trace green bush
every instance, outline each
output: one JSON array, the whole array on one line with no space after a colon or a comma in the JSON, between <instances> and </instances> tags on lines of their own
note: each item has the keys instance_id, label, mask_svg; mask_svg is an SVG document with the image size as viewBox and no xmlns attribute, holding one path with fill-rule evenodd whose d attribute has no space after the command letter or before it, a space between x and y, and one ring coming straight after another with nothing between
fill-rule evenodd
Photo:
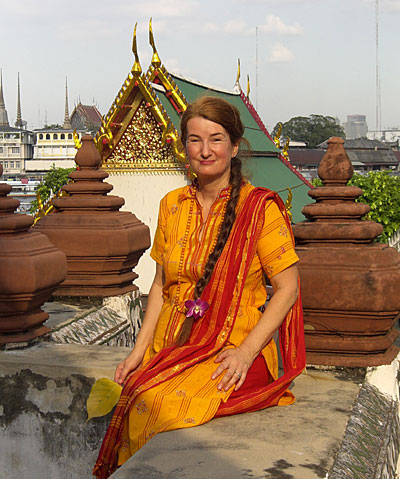
<instances>
[{"instance_id":1,"label":"green bush","mask_svg":"<svg viewBox=\"0 0 400 479\"><path fill-rule=\"evenodd\" d=\"M68 175L76 168L58 168L53 164L50 170L45 175L42 181L38 186L36 191L40 196L41 202L44 204L52 195L57 193L68 181ZM30 213L34 215L38 208L38 203L37 199L31 202Z\"/></svg>"}]
</instances>

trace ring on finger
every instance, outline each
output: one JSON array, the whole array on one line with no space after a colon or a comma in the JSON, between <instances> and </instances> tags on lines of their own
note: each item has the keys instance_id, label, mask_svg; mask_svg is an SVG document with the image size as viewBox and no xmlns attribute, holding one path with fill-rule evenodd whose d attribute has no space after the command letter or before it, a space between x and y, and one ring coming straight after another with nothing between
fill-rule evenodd
<instances>
[{"instance_id":1,"label":"ring on finger","mask_svg":"<svg viewBox=\"0 0 400 479\"><path fill-rule=\"evenodd\" d=\"M238 377L239 379L242 375L243 374L237 371L235 371L235 373Z\"/></svg>"}]
</instances>

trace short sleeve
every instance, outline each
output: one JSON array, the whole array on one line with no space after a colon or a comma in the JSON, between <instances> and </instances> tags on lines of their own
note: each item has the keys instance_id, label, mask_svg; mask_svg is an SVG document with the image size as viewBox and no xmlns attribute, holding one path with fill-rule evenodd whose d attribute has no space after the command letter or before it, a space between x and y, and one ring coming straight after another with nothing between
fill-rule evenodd
<instances>
[{"instance_id":1,"label":"short sleeve","mask_svg":"<svg viewBox=\"0 0 400 479\"><path fill-rule=\"evenodd\" d=\"M270 279L290 266L296 263L299 259L295 252L294 246L289 229L281 212L277 204L272 200L266 203L264 224L257 246L257 252L264 271Z\"/></svg>"},{"instance_id":2,"label":"short sleeve","mask_svg":"<svg viewBox=\"0 0 400 479\"><path fill-rule=\"evenodd\" d=\"M167 199L165 196L160 203L158 219L157 228L156 230L152 248L150 254L153 259L159 264L163 265L163 259L165 248L165 241L166 243L165 234L168 208L167 207Z\"/></svg>"}]
</instances>

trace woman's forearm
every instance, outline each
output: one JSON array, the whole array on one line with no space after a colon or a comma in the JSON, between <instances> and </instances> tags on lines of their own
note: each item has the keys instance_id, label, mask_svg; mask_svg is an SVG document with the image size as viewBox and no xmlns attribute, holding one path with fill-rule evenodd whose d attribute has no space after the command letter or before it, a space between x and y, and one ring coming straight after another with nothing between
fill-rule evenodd
<instances>
[{"instance_id":1,"label":"woman's forearm","mask_svg":"<svg viewBox=\"0 0 400 479\"><path fill-rule=\"evenodd\" d=\"M163 274L162 267L158 263L156 266L156 273L149 293L146 310L141 328L137 337L134 349L135 353L144 354L147 348L151 344L163 302L162 292L163 286Z\"/></svg>"},{"instance_id":2,"label":"woman's forearm","mask_svg":"<svg viewBox=\"0 0 400 479\"><path fill-rule=\"evenodd\" d=\"M255 358L271 339L285 318L290 309L293 305L298 295L298 272L296 266L292 266L277 275L271 279L271 283L274 289L274 293L272 297L269 301L267 307L256 325L241 344L241 348L246 350Z\"/></svg>"}]
</instances>

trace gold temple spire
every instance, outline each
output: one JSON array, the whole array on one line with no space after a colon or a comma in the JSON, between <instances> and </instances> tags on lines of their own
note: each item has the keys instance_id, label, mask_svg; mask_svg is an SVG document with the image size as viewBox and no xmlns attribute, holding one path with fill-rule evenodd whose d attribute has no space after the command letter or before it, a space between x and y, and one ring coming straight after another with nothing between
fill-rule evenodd
<instances>
[{"instance_id":1,"label":"gold temple spire","mask_svg":"<svg viewBox=\"0 0 400 479\"><path fill-rule=\"evenodd\" d=\"M238 64L237 75L235 85L236 88L237 86L240 90L240 82L239 84L240 76L240 58L238 58Z\"/></svg>"},{"instance_id":2,"label":"gold temple spire","mask_svg":"<svg viewBox=\"0 0 400 479\"><path fill-rule=\"evenodd\" d=\"M132 47L132 51L135 57L135 61L131 71L136 74L141 74L142 70L139 59L137 48L137 41L136 37L137 25L137 21L134 28L133 40Z\"/></svg>"},{"instance_id":3,"label":"gold temple spire","mask_svg":"<svg viewBox=\"0 0 400 479\"><path fill-rule=\"evenodd\" d=\"M153 49L153 54L151 64L156 68L160 66L161 65L161 61L157 52L154 40L153 32L152 27L152 18L150 18L149 25L149 42Z\"/></svg>"},{"instance_id":4,"label":"gold temple spire","mask_svg":"<svg viewBox=\"0 0 400 479\"><path fill-rule=\"evenodd\" d=\"M249 98L250 92L250 78L248 73L247 75L247 91L246 95L248 99Z\"/></svg>"}]
</instances>

